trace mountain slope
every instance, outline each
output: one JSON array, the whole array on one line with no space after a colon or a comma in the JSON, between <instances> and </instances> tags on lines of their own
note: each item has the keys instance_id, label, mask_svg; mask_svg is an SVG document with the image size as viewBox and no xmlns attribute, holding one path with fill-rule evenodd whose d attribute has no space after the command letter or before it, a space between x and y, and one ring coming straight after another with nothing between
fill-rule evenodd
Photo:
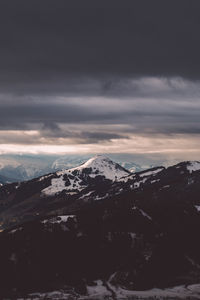
<instances>
[{"instance_id":1,"label":"mountain slope","mask_svg":"<svg viewBox=\"0 0 200 300\"><path fill-rule=\"evenodd\" d=\"M97 155L78 167L62 171L59 171L55 174L59 177L52 179L51 185L41 191L47 195L54 195L65 190L74 191L80 191L84 189L95 179L117 181L121 178L128 175L129 171L126 170L119 165L113 162L108 158L101 155Z\"/></svg>"},{"instance_id":2,"label":"mountain slope","mask_svg":"<svg viewBox=\"0 0 200 300\"><path fill-rule=\"evenodd\" d=\"M105 157L97 156L77 168L51 173L33 180L21 183L8 184L0 188L0 218L3 231L0 235L0 267L0 280L6 291L13 291L13 287L20 293L26 288L26 292L38 291L42 288L47 290L64 286L69 286L78 293L86 294L96 280L101 280L105 286L121 287L130 290L160 288L178 285L199 283L200 273L200 246L199 239L200 217L200 162L183 162L167 168L161 167L152 168L148 170L131 174ZM55 185L55 180L63 183Z\"/></svg>"},{"instance_id":3,"label":"mountain slope","mask_svg":"<svg viewBox=\"0 0 200 300\"><path fill-rule=\"evenodd\" d=\"M121 178L130 174L130 172L126 170L119 165L113 162L109 158L99 155L92 158L80 166L76 168L55 172L32 180L20 183L14 183L1 188L0 191L0 219L3 224L8 221L11 225L13 219L18 221L27 220L32 216L32 217L66 207L71 206L72 210L83 204L85 200L95 199L97 200L102 199L108 196L107 192L113 184L121 180Z\"/></svg>"},{"instance_id":4,"label":"mountain slope","mask_svg":"<svg viewBox=\"0 0 200 300\"><path fill-rule=\"evenodd\" d=\"M155 199L158 199L158 205L161 203L170 195L170 199L175 199L176 204L178 196L183 203L187 202L185 198L190 199L190 203L196 210L200 203L198 196L200 179L199 162L184 162L168 168L160 167L152 168L148 170L135 173L131 173L109 159L103 156L95 156L83 164L78 167L49 174L26 182L9 184L0 188L0 221L3 227L34 218L37 216L59 212L67 212L71 213L96 200L100 201L115 197L123 196L129 193L134 201L138 203L137 205L144 204L146 209L150 211L152 204L155 206Z\"/></svg>"}]
</instances>

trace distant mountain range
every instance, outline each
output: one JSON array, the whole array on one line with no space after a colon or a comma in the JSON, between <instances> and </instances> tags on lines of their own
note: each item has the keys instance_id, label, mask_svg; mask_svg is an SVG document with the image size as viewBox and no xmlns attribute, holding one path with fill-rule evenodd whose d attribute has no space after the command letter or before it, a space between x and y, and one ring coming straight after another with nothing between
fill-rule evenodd
<instances>
[{"instance_id":1,"label":"distant mountain range","mask_svg":"<svg viewBox=\"0 0 200 300\"><path fill-rule=\"evenodd\" d=\"M60 295L68 295L69 299L90 299L91 293L96 294L97 299L121 299L122 295L137 296L135 290L148 290L155 291L155 287L161 289L176 286L193 286L200 283L200 244L199 239L200 217L200 162L196 161L182 162L170 167L159 166L133 173L103 155L98 155L77 167L53 172L25 182L6 184L0 187L0 222L2 231L0 235L0 280L2 287L0 297L22 297L33 292L59 290ZM188 299L198 299L197 294L193 295L191 291L179 287L179 293L182 299L186 292ZM98 291L105 293L105 298L97 298ZM178 293L169 292L175 296L170 299L178 299ZM41 299L45 296L41 292Z\"/></svg>"},{"instance_id":2,"label":"distant mountain range","mask_svg":"<svg viewBox=\"0 0 200 300\"><path fill-rule=\"evenodd\" d=\"M86 161L91 158L91 155L67 155L63 156L39 155L0 155L0 176L9 178L9 182L22 181L29 180L43 175L48 173L58 171L56 170L69 169L78 166ZM120 156L115 157L115 161L125 168L133 172L137 172L160 164L160 160L159 162L154 161L135 163L134 160L129 157L125 159L119 155ZM108 156L112 158L112 154ZM166 164L166 162L162 161L161 162Z\"/></svg>"},{"instance_id":3,"label":"distant mountain range","mask_svg":"<svg viewBox=\"0 0 200 300\"><path fill-rule=\"evenodd\" d=\"M13 178L10 178L0 175L0 186L4 184L8 184L9 183L14 182L17 180Z\"/></svg>"}]
</instances>

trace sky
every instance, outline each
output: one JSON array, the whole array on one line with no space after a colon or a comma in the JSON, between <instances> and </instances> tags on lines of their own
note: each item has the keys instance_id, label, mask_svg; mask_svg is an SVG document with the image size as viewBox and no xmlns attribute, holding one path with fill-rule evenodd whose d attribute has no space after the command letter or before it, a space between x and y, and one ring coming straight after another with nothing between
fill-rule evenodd
<instances>
[{"instance_id":1,"label":"sky","mask_svg":"<svg viewBox=\"0 0 200 300\"><path fill-rule=\"evenodd\" d=\"M15 153L73 154L102 153L122 153L152 155L163 155L167 157L189 159L200 159L200 10L200 1L196 0L130 0L22 0L0 0L0 154Z\"/></svg>"}]
</instances>

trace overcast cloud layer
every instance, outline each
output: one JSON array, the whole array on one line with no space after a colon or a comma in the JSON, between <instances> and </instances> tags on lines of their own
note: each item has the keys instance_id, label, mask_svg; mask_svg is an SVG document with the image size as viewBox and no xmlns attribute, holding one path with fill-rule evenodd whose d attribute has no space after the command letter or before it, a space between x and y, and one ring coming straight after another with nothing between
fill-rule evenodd
<instances>
[{"instance_id":1,"label":"overcast cloud layer","mask_svg":"<svg viewBox=\"0 0 200 300\"><path fill-rule=\"evenodd\" d=\"M100 0L67 1L63 0L1 0L0 6L0 153L14 152L75 153L115 152L140 153L162 153L186 156L191 155L191 159L200 155L200 12L200 1L196 0L151 1L147 0Z\"/></svg>"}]
</instances>

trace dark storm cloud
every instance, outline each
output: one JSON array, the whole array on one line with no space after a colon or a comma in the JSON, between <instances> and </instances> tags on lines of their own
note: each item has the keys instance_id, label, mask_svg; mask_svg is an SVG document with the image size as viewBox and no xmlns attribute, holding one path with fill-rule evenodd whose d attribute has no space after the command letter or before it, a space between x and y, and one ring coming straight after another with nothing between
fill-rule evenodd
<instances>
[{"instance_id":1,"label":"dark storm cloud","mask_svg":"<svg viewBox=\"0 0 200 300\"><path fill-rule=\"evenodd\" d=\"M55 143L55 139L67 139L71 139L76 142L81 143L89 144L94 143L96 143L104 141L109 141L115 139L119 139L128 138L128 136L119 134L100 131L99 132L93 131L88 132L86 131L80 131L82 130L77 131L69 130L60 128L58 125L52 126L52 124L49 128L47 127L43 127L41 131L40 129L40 134L39 139L34 143L40 143L40 138L43 137L48 139L51 143ZM61 140L61 144L62 143L64 142Z\"/></svg>"},{"instance_id":2,"label":"dark storm cloud","mask_svg":"<svg viewBox=\"0 0 200 300\"><path fill-rule=\"evenodd\" d=\"M0 130L37 130L41 131L42 136L50 138L81 138L86 140L90 139L94 141L119 138L121 134L142 133L146 134L161 133L169 134L176 133L200 133L200 101L197 99L187 101L183 99L175 101L162 99L139 99L140 101L132 99L125 100L117 99L100 99L95 102L92 98L88 104L86 99L81 99L75 104L73 103L74 99L59 103L50 101L46 103L40 102L25 104L0 105ZM78 135L77 132L67 128L70 124L76 124L78 127ZM118 125L113 131L109 132L109 127L113 125ZM96 131L93 127L95 123L98 129L105 128L100 131ZM129 125L124 127L123 124ZM108 129L107 134L104 132Z\"/></svg>"},{"instance_id":3,"label":"dark storm cloud","mask_svg":"<svg viewBox=\"0 0 200 300\"><path fill-rule=\"evenodd\" d=\"M103 76L108 75L117 76L182 76L199 78L200 74L199 69L200 57L199 59L200 43L199 31L200 27L200 2L196 0L151 1L145 0L104 0L100 1L92 0L77 1L53 0L2 0L0 4L0 18L1 22L0 33L1 53L0 57L1 73L1 82L5 85L21 80L27 83L43 81L50 78L56 80L65 76ZM106 83L105 88L110 84Z\"/></svg>"},{"instance_id":4,"label":"dark storm cloud","mask_svg":"<svg viewBox=\"0 0 200 300\"><path fill-rule=\"evenodd\" d=\"M112 120L118 121L121 115L120 112L113 113L104 111L102 112L95 112L94 109L87 109L82 105L77 107L70 104L64 104L60 105L55 103L56 104L51 104L47 103L47 105L38 103L37 105L24 105L0 106L0 129L4 129L5 127L8 129L20 129L24 126L24 129L28 128L28 123L29 125L34 124L43 123L50 128L54 127L56 122L65 123L88 123L93 122L100 123L103 121L112 122Z\"/></svg>"},{"instance_id":5,"label":"dark storm cloud","mask_svg":"<svg viewBox=\"0 0 200 300\"><path fill-rule=\"evenodd\" d=\"M15 131L13 133L12 131L8 133L7 131L0 131L0 143L5 144L27 144L32 145L36 144L37 145L41 144L52 145L60 145L72 143L87 144L94 144L102 142L107 142L112 140L119 139L128 138L127 136L123 136L118 134L103 132L78 132L68 131L59 130L51 132L45 131L41 131L32 135L19 131L17 135Z\"/></svg>"},{"instance_id":6,"label":"dark storm cloud","mask_svg":"<svg viewBox=\"0 0 200 300\"><path fill-rule=\"evenodd\" d=\"M41 133L34 142L40 142L41 137L51 142L57 138L80 140L91 143L127 137L132 133L147 134L162 133L166 134L183 133L200 134L200 54L200 2L196 0L156 0L96 0L73 1L59 0L1 0L0 6L0 130L37 130ZM31 136L17 137L12 142L31 143ZM60 125L79 124L79 130L63 129ZM86 128L86 124L99 124L99 131L91 127ZM110 130L108 125L121 125L116 129ZM2 134L1 144L6 141L6 134Z\"/></svg>"}]
</instances>

